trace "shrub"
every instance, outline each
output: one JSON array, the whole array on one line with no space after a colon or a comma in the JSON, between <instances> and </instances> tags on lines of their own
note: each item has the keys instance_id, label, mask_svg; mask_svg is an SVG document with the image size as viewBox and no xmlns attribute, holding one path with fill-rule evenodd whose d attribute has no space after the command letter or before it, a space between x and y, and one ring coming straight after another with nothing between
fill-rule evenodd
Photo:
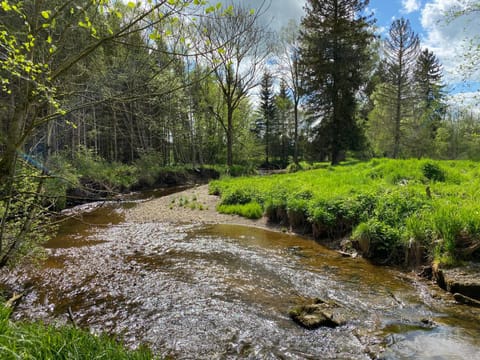
<instances>
[{"instance_id":1,"label":"shrub","mask_svg":"<svg viewBox=\"0 0 480 360\"><path fill-rule=\"evenodd\" d=\"M115 191L131 187L137 180L136 169L134 166L118 163L110 163L93 153L93 150L80 147L74 156L72 162L76 168L80 176L91 181L101 184L108 189Z\"/></svg>"},{"instance_id":2,"label":"shrub","mask_svg":"<svg viewBox=\"0 0 480 360\"><path fill-rule=\"evenodd\" d=\"M366 257L374 259L381 259L385 262L389 262L399 256L399 246L401 237L399 230L376 219L372 219L358 225L353 232L352 237L353 240L360 244L361 249Z\"/></svg>"},{"instance_id":3,"label":"shrub","mask_svg":"<svg viewBox=\"0 0 480 360\"><path fill-rule=\"evenodd\" d=\"M428 179L434 181L444 182L445 180L445 172L441 169L439 165L431 162L427 162L422 165L421 169L424 176Z\"/></svg>"},{"instance_id":4,"label":"shrub","mask_svg":"<svg viewBox=\"0 0 480 360\"><path fill-rule=\"evenodd\" d=\"M149 186L154 185L158 178L162 170L162 165L163 161L162 157L158 154L152 153L146 153L141 155L139 159L134 162L137 172L137 182L141 184L145 183Z\"/></svg>"},{"instance_id":5,"label":"shrub","mask_svg":"<svg viewBox=\"0 0 480 360\"><path fill-rule=\"evenodd\" d=\"M221 204L224 205L233 205L237 204L242 205L249 203L252 201L252 196L251 192L247 189L233 189L222 194L222 199Z\"/></svg>"},{"instance_id":6,"label":"shrub","mask_svg":"<svg viewBox=\"0 0 480 360\"><path fill-rule=\"evenodd\" d=\"M300 164L292 163L290 163L287 167L286 169L287 173L294 173L302 170L302 168Z\"/></svg>"},{"instance_id":7,"label":"shrub","mask_svg":"<svg viewBox=\"0 0 480 360\"><path fill-rule=\"evenodd\" d=\"M426 204L428 200L426 196L420 195L417 189L407 188L395 188L391 189L388 189L382 193L377 197L377 202L375 206L374 215L377 218L381 221L391 226L401 226L408 217L414 213L422 209Z\"/></svg>"}]
</instances>

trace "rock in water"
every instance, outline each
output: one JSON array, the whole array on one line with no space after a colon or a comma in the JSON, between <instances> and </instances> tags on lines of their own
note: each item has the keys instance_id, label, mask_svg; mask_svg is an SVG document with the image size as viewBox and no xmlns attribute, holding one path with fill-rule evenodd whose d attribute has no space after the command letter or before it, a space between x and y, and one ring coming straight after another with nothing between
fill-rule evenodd
<instances>
[{"instance_id":1,"label":"rock in water","mask_svg":"<svg viewBox=\"0 0 480 360\"><path fill-rule=\"evenodd\" d=\"M453 295L456 301L460 303L474 307L476 307L480 308L480 301L466 296L459 293L456 293Z\"/></svg>"},{"instance_id":2,"label":"rock in water","mask_svg":"<svg viewBox=\"0 0 480 360\"><path fill-rule=\"evenodd\" d=\"M289 311L290 317L298 324L308 329L312 330L321 327L327 327L334 328L345 323L346 321L344 317L341 313L341 309L337 304L329 302L325 302L316 298L312 303L299 305L292 307Z\"/></svg>"},{"instance_id":3,"label":"rock in water","mask_svg":"<svg viewBox=\"0 0 480 360\"><path fill-rule=\"evenodd\" d=\"M480 300L480 263L469 262L471 263L466 263L462 266L455 268L447 269L443 269L436 265L433 266L433 277L439 286L453 294L458 293L475 300Z\"/></svg>"}]
</instances>

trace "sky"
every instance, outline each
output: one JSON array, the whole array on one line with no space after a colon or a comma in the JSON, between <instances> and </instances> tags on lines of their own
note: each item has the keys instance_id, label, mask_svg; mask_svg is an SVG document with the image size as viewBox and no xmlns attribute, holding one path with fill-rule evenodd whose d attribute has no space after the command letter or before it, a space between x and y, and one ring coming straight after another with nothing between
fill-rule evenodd
<instances>
[{"instance_id":1,"label":"sky","mask_svg":"<svg viewBox=\"0 0 480 360\"><path fill-rule=\"evenodd\" d=\"M460 71L467 38L474 39L478 45L480 36L480 22L472 17L462 17L454 21L446 22L444 14L451 10L457 4L461 2L470 2L474 0L370 0L368 10L372 11L377 20L376 25L381 36L385 36L393 20L402 17L409 19L413 30L420 36L422 48L428 47L438 57L444 68L444 77L447 84L449 93L460 98L470 96L480 88L480 71L469 71L467 76ZM299 21L304 14L303 6L306 0L271 0L270 4L264 15L274 30L278 30L291 19L295 19ZM239 3L256 8L265 0L234 0L234 3Z\"/></svg>"}]
</instances>

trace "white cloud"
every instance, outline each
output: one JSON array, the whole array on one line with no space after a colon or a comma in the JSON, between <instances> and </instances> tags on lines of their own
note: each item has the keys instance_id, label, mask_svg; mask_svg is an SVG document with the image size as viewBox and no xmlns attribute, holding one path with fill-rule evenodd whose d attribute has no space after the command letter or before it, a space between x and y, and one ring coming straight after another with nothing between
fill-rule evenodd
<instances>
[{"instance_id":1,"label":"white cloud","mask_svg":"<svg viewBox=\"0 0 480 360\"><path fill-rule=\"evenodd\" d=\"M448 16L452 11L460 9L467 3L474 0L430 0L425 4L421 14L421 23L425 31L426 35L423 40L423 44L435 53L444 65L444 70L446 81L450 83L458 83L462 80L469 82L480 82L480 73L478 70L478 63L468 67L467 59L471 64L472 58L468 50L470 42L477 45L479 44L480 34L480 23L476 18L478 14L465 15L457 18L449 18Z\"/></svg>"},{"instance_id":2,"label":"white cloud","mask_svg":"<svg viewBox=\"0 0 480 360\"><path fill-rule=\"evenodd\" d=\"M298 0L229 0L235 4L240 4L243 6L250 7L256 9L263 6L262 10L264 13L262 17L264 21L270 25L274 30L278 30L287 24L292 18L299 22L304 13L303 7L304 5L304 1Z\"/></svg>"},{"instance_id":3,"label":"white cloud","mask_svg":"<svg viewBox=\"0 0 480 360\"><path fill-rule=\"evenodd\" d=\"M463 92L455 94L449 95L447 98L447 103L452 110L458 110L462 111L466 110L476 115L480 115L480 109L478 105L480 99L480 95L478 91L470 91L468 92Z\"/></svg>"},{"instance_id":4,"label":"white cloud","mask_svg":"<svg viewBox=\"0 0 480 360\"><path fill-rule=\"evenodd\" d=\"M402 0L402 4L403 8L402 10L403 12L408 14L419 10L421 6L421 4L420 0Z\"/></svg>"}]
</instances>

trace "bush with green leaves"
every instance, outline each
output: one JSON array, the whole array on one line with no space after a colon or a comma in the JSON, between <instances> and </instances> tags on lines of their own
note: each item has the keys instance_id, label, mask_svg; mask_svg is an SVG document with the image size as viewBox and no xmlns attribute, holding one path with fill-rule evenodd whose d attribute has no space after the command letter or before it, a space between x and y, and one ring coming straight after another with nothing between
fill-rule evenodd
<instances>
[{"instance_id":1,"label":"bush with green leaves","mask_svg":"<svg viewBox=\"0 0 480 360\"><path fill-rule=\"evenodd\" d=\"M445 174L444 172L438 164L430 162L427 162L423 164L421 169L424 176L428 179L434 181L438 181L442 182L445 181Z\"/></svg>"},{"instance_id":2,"label":"bush with green leaves","mask_svg":"<svg viewBox=\"0 0 480 360\"><path fill-rule=\"evenodd\" d=\"M44 254L44 250L40 245L49 238L54 227L48 222L49 213L48 208L41 205L49 200L45 192L45 184L49 177L28 163L18 160L15 176L11 182L0 184L0 267L16 263L20 260L27 262L33 261Z\"/></svg>"},{"instance_id":3,"label":"bush with green leaves","mask_svg":"<svg viewBox=\"0 0 480 360\"><path fill-rule=\"evenodd\" d=\"M77 170L80 177L100 184L113 191L117 191L130 188L137 180L136 170L135 166L112 162L108 162L94 153L93 150L80 147L75 153L71 161L73 165Z\"/></svg>"}]
</instances>

